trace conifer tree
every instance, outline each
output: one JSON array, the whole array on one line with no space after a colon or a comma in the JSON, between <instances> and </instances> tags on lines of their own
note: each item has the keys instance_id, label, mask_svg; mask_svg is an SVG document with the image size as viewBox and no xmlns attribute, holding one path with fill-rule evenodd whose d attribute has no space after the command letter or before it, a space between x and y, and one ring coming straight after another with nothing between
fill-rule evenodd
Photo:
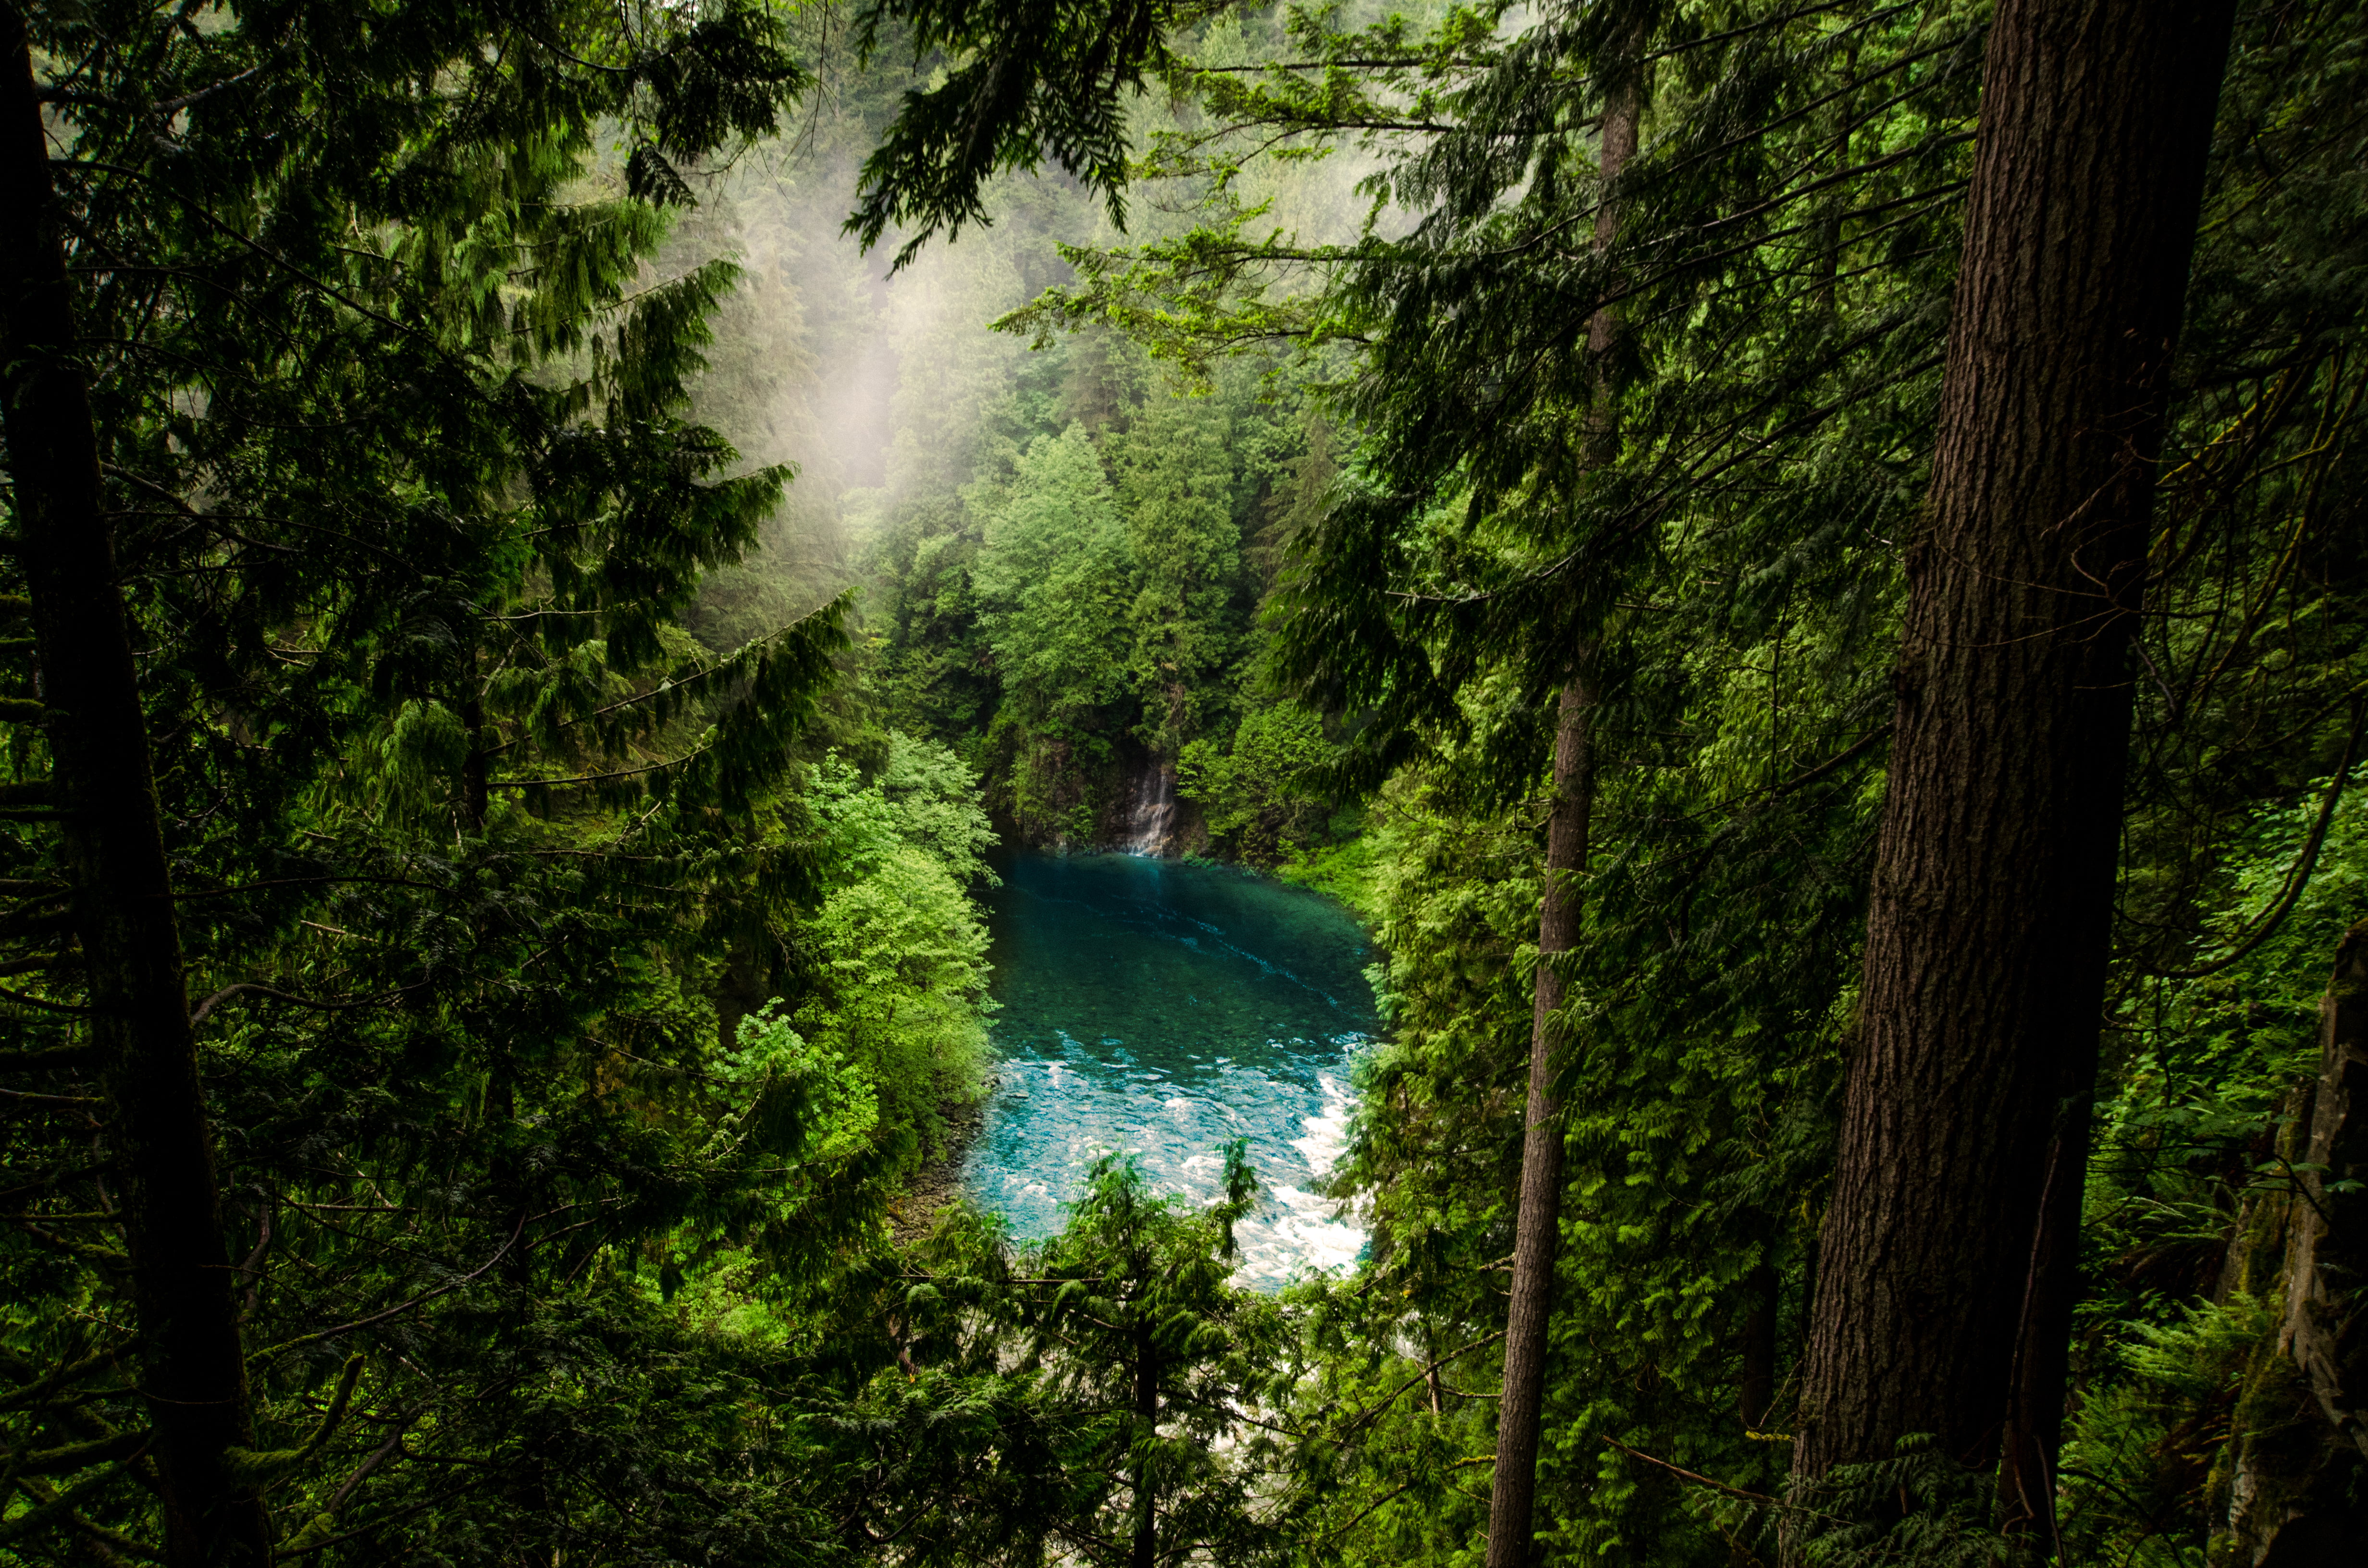
<instances>
[{"instance_id":1,"label":"conifer tree","mask_svg":"<svg viewBox=\"0 0 2368 1568\"><path fill-rule=\"evenodd\" d=\"M1171 766L1182 745L1208 725L1207 693L1225 673L1236 654L1231 603L1240 569L1239 531L1233 511L1235 462L1228 449L1226 412L1216 399L1152 398L1119 445L1118 489L1125 512L1137 592L1128 615L1134 640L1130 674L1144 710L1142 739Z\"/></svg>"},{"instance_id":2,"label":"conifer tree","mask_svg":"<svg viewBox=\"0 0 2368 1568\"><path fill-rule=\"evenodd\" d=\"M1591 636L1571 650L1565 683L1557 697L1545 843L1520 1194L1488 1540L1488 1568L1522 1568L1531 1559L1536 1466L1564 1187L1564 1129L1555 1090L1565 987L1555 969L1580 942L1579 888L1588 869L1595 788L1594 710L1600 699ZM1635 153L1644 105L1642 47L1633 42L1607 59L1597 158L1599 188L1593 229L1597 251L1610 250L1617 230L1616 190ZM1600 381L1586 438L1599 461L1611 459L1618 437L1612 361L1620 346L1616 310L1605 304L1588 319L1587 348ZM1632 27L1631 40L1642 40L1645 28Z\"/></svg>"},{"instance_id":3,"label":"conifer tree","mask_svg":"<svg viewBox=\"0 0 2368 1568\"><path fill-rule=\"evenodd\" d=\"M2006 1497L2024 1520L2048 1520L2114 882L2132 688L2125 665L2146 570L2154 477L2232 6L2009 6L1994 16L1926 530L1912 548L1889 784L1873 879L1863 996L1807 1364L1797 1475L1886 1458L1896 1438L1930 1431L1949 1456L1987 1466L2006 1444Z\"/></svg>"},{"instance_id":4,"label":"conifer tree","mask_svg":"<svg viewBox=\"0 0 2368 1568\"><path fill-rule=\"evenodd\" d=\"M682 956L711 902L746 906L787 893L780 843L718 862L701 814L748 810L828 673L835 610L720 661L686 653L672 625L707 569L743 550L784 476L722 477L730 450L677 415L723 267L628 296L690 161L765 129L801 78L760 13L733 8L620 30L606 12L365 14L300 5L188 29L133 6L10 16L7 176L22 211L6 258L10 551L37 634L10 647L26 696L9 752L28 801L10 827L15 1033L45 1045L6 1059L39 1114L13 1131L18 1239L64 1264L40 1280L9 1374L49 1456L11 1543L57 1536L177 1562L256 1562L319 1545L371 1471L399 1494L421 1479L387 1457L440 1396L455 1443L588 1253L570 1254L567 1187L605 1165L623 1188L590 1203L664 1228L698 1214L747 1233L794 1139L620 1161L615 1116L568 1089L571 1048L654 997L614 960ZM653 792L691 833L661 828L689 876L654 901L609 845L539 841L520 798L575 815L632 799L646 833ZM556 1528L573 1455L549 1448L501 1459L482 1498L535 1534ZM559 200L588 170L599 116L614 116L629 147L608 200ZM506 1301L490 1341L427 1322L477 1283ZM343 1483L318 1471L360 1450L373 1457ZM275 1520L265 1492L317 1505ZM100 1309L94 1329L54 1309L70 1300Z\"/></svg>"},{"instance_id":5,"label":"conifer tree","mask_svg":"<svg viewBox=\"0 0 2368 1568\"><path fill-rule=\"evenodd\" d=\"M1278 1371L1271 1310L1226 1284L1224 1272L1234 1257L1233 1226L1249 1213L1257 1187L1237 1143L1225 1152L1224 1195L1206 1211L1191 1215L1152 1195L1138 1170L1107 1158L1092 1171L1067 1228L1034 1259L1042 1279L1028 1307L1031 1348L1082 1416L1064 1438L1066 1515L1049 1533L1091 1562L1149 1568L1202 1559L1231 1564L1268 1559L1281 1543L1258 1529L1248 1516L1257 1473L1214 1446L1221 1434L1240 1440L1251 1410Z\"/></svg>"},{"instance_id":6,"label":"conifer tree","mask_svg":"<svg viewBox=\"0 0 2368 1568\"><path fill-rule=\"evenodd\" d=\"M142 1329L135 1365L153 1429L57 1456L54 1468L69 1473L152 1452L167 1562L187 1568L215 1562L268 1564L273 1542L257 1492L255 1422L221 1221L220 1202L131 641L74 317L27 21L13 6L0 12L0 104L6 199L17 214L0 266L0 357L17 560L28 589L40 675L17 721L41 723L54 766L23 795L43 801L63 830L66 917L88 980L85 1002L53 1010L92 1018L87 1054L103 1086L132 1312ZM61 1494L61 1512L90 1483Z\"/></svg>"}]
</instances>

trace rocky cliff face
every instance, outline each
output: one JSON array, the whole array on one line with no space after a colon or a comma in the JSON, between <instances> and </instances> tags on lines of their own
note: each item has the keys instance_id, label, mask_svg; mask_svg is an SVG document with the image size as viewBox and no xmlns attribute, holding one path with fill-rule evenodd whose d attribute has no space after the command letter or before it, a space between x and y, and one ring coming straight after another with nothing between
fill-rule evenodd
<instances>
[{"instance_id":1,"label":"rocky cliff face","mask_svg":"<svg viewBox=\"0 0 2368 1568\"><path fill-rule=\"evenodd\" d=\"M2255 1348L2239 1389L2228 1441L2213 1478L2216 1528L2208 1551L2213 1568L2308 1568L2360 1562L2368 1541L2368 921L2345 934L2321 1009L2320 1071L2294 1093L2280 1135L2277 1165L2289 1179L2253 1197L2240 1215L2221 1290L2263 1296L2277 1308L2276 1328Z\"/></svg>"},{"instance_id":2,"label":"rocky cliff face","mask_svg":"<svg viewBox=\"0 0 2368 1568\"><path fill-rule=\"evenodd\" d=\"M1125 852L1157 857L1172 853L1178 818L1176 770L1172 763L1155 757L1131 780L1124 832L1117 846Z\"/></svg>"}]
</instances>

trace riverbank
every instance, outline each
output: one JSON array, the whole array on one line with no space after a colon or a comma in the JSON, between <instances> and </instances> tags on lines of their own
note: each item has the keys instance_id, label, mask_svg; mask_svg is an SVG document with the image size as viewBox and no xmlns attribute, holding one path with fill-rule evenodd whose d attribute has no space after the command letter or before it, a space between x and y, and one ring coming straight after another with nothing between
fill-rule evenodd
<instances>
[{"instance_id":1,"label":"riverbank","mask_svg":"<svg viewBox=\"0 0 2368 1568\"><path fill-rule=\"evenodd\" d=\"M1073 861L1077 871L1108 858L1105 871L1127 868L1151 877L1157 892L1144 888L1121 900L1138 916L1182 891L1178 882L1212 892L1205 881L1213 874L1220 888L1229 883L1236 898L1247 891L1238 882L1272 887L1288 908L1295 897L1284 888L1315 893L1362 931L1371 930L1366 907L1377 858L1362 838L1300 853L1281 865L1266 867L1196 856L1171 858L1125 855L1107 850L1070 851L1030 849L1006 852L1006 867L1041 856L1055 861ZM1303 926L1290 935L1265 928L1278 913L1269 896L1251 895L1247 908L1227 898L1222 910L1188 896L1191 909L1162 912L1184 916L1182 926L1156 931L1169 921L1154 917L1146 926L1134 917L1121 917L1119 930L1104 930L1074 945L1057 944L1074 953L1096 953L1101 943L1155 935L1161 948L1176 940L1194 954L1193 977L1171 973L1167 980L1180 988L1178 997L1195 1015L1218 999L1201 992L1216 976L1198 971L1212 953L1202 944L1247 960L1268 982L1281 974L1294 989L1305 983L1294 971L1302 955L1292 951L1308 933ZM979 1101L942 1106L944 1138L937 1153L923 1165L889 1208L893 1238L906 1245L927 1235L942 1210L966 1191L965 1174L981 1137L1000 1109L1009 1114L1050 1086L1039 1084L1031 1092L1029 1067L1046 1065L1041 1050L1056 1039L1080 1044L1068 1030L1055 1027L1034 1052L1023 1051L1021 1062L1000 1060ZM1306 1233L1293 1237L1281 1250L1336 1267L1341 1236L1328 1231L1332 1206L1306 1189L1319 1185L1336 1153L1335 1137L1345 1136L1349 1069L1344 1059L1331 1074L1316 1073L1307 1085L1317 1092L1316 1105L1292 1107L1284 1116L1305 1137L1284 1134L1279 1141L1308 1160L1310 1170L1291 1169L1291 1162L1270 1163L1263 1174L1271 1181L1282 1230ZM1105 1046L1121 1047L1125 1076L1167 1079L1168 1070L1141 1071L1145 1064L1122 1046L1127 1036L1144 1048L1175 1026L1173 1017L1147 1020L1137 1008L1147 1003L1152 1013L1167 1013L1153 1000L1164 987L1137 968L1120 990L1133 994L1122 997L1105 993L1092 1011L1113 1034L1098 1028L1087 1034ZM1313 1018L1295 1019L1295 1028L1270 1016L1236 1021L1236 1029L1247 1029L1232 1045L1210 1040L1193 1061L1236 1068L1235 1052L1258 1055L1258 1046L1282 1043L1264 1035L1279 1024L1285 1037L1297 1036L1291 1056L1313 1048L1324 1057L1341 1041L1332 1031L1344 1027L1360 1039L1372 1025L1369 1017L1331 1018L1328 1028ZM1015 977L1008 971L1015 963L1032 971L1020 979L1022 992L1033 991L1053 976L1042 971L1042 961L1022 956L1030 944L1006 941L997 955L996 988L1000 996ZM1344 966L1339 953L1315 967L1333 971L1325 989L1359 990L1349 976L1365 952L1361 949ZM1161 1123L1172 1119L1181 1104L1171 1096L1162 1101ZM1224 926L1261 952L1247 952L1226 938ZM1054 1164L1074 1164L1077 1150L1064 1147ZM1265 1102L1270 1086L1261 1082L1254 1097ZM1252 1116L1258 1120L1281 1108L1274 1106ZM1124 1018L1106 1016L1114 1004ZM1008 909L1001 923L1010 937ZM1223 1130L1229 1133L1243 1131L1237 1124ZM1311 1036L1297 1033L1316 1023ZM1094 968L1096 959L1087 958L1083 967ZM1148 904L1134 902L1148 891ZM1281 937L1280 950L1268 945ZM1068 967L1053 959L1055 970ZM1327 933L1336 940L1346 932Z\"/></svg>"},{"instance_id":2,"label":"riverbank","mask_svg":"<svg viewBox=\"0 0 2368 1568\"><path fill-rule=\"evenodd\" d=\"M1296 850L1270 868L1252 868L1286 883L1317 892L1333 900L1370 930L1374 924L1374 880L1384 859L1376 835L1362 831L1348 840Z\"/></svg>"},{"instance_id":3,"label":"riverbank","mask_svg":"<svg viewBox=\"0 0 2368 1568\"><path fill-rule=\"evenodd\" d=\"M987 1103L996 1085L990 1080L986 1095L974 1101L950 1104L941 1109L946 1133L939 1151L923 1164L905 1190L888 1204L893 1240L899 1245L909 1244L928 1234L939 1212L962 1192L963 1165L985 1123Z\"/></svg>"},{"instance_id":4,"label":"riverbank","mask_svg":"<svg viewBox=\"0 0 2368 1568\"><path fill-rule=\"evenodd\" d=\"M1219 1196L1226 1145L1242 1143L1263 1188L1256 1211L1240 1227L1246 1270L1252 1281L1271 1288L1304 1267L1336 1268L1354 1260L1362 1232L1338 1223L1320 1188L1346 1133L1354 1096L1353 1055L1379 1027L1365 973L1371 938L1349 910L1326 893L1241 867L1121 855L1018 852L996 858L1001 884L989 898L997 1079L980 1131L955 1179L1027 1243L1055 1234L1095 1161L1114 1153L1135 1162L1156 1192L1198 1207ZM931 1199L924 1195L911 1206L916 1225Z\"/></svg>"}]
</instances>

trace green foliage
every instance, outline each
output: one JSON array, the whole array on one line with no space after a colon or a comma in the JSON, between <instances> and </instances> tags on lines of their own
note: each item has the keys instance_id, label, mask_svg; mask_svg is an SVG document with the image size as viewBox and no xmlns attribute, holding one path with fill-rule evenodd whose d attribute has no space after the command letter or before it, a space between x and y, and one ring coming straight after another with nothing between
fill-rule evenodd
<instances>
[{"instance_id":1,"label":"green foliage","mask_svg":"<svg viewBox=\"0 0 2368 1568\"><path fill-rule=\"evenodd\" d=\"M1174 10L887 4L859 17L860 51L911 71L830 74L812 162L723 167L808 83L833 21L736 5L630 9L329 5L154 13L97 0L35 17L265 1452L286 1551L448 1562L1471 1562L1481 1549L1531 1022L1552 699L1584 650L1601 699L1581 939L1556 1063L1566 1172L1541 1471L1542 1551L1685 1567L1761 1560L1988 1564L2034 1550L1995 1530L1995 1483L1925 1445L1777 1506L1849 1044L1902 549L1915 536L1975 108L1984 10L1751 4ZM2360 13L2349 1L2247 12L2230 78L2163 483L2060 1499L2061 1561L2190 1564L2208 1546L2243 1377L2276 1327L2268 1281L2235 1278L2228 1237L2293 1172L2276 1156L2337 934L2361 915ZM1252 1186L1234 1151L1225 1199L1193 1212L1105 1160L1061 1237L1018 1251L966 1210L892 1247L886 1220L986 1065L990 802L1026 839L1109 837L1130 779L1174 767L1196 845L1335 891L1368 917L1388 1037L1333 1187L1373 1229L1371 1263L1277 1301L1236 1290L1230 1232ZM0 733L1 1542L12 1560L139 1557L155 1533L144 1417L44 739ZM897 290L797 236L854 190L866 240L897 226ZM1616 183L1598 165L1610 83L1634 81L1645 145ZM879 352L843 426L811 364L860 341ZM1131 250L1095 215L1124 179L1161 180ZM22 644L6 649L7 695L39 699Z\"/></svg>"},{"instance_id":2,"label":"green foliage","mask_svg":"<svg viewBox=\"0 0 2368 1568\"><path fill-rule=\"evenodd\" d=\"M1244 1421L1288 1391L1287 1363L1275 1358L1283 1324L1269 1303L1229 1283L1234 1224L1251 1210L1257 1187L1237 1142L1225 1150L1224 1198L1197 1215L1150 1195L1138 1170L1112 1156L1097 1163L1063 1233L1023 1266L1042 1282L1027 1321L1031 1355L1044 1360L1053 1397L1076 1415L1056 1448L1065 1485L1058 1533L1096 1562L1178 1562L1206 1560L1224 1563L1282 1561L1288 1541L1257 1493L1275 1444Z\"/></svg>"},{"instance_id":3,"label":"green foliage","mask_svg":"<svg viewBox=\"0 0 2368 1568\"><path fill-rule=\"evenodd\" d=\"M905 28L916 61L935 50L958 62L942 80L909 93L895 126L866 164L859 205L847 226L869 248L894 225L916 225L897 255L900 267L941 229L951 239L987 216L981 187L1005 169L1036 170L1046 156L1106 196L1113 222L1121 218L1127 141L1124 99L1165 57L1168 8L1154 0L1121 0L1121 4L972 4L970 0L885 0L868 8L862 24L865 52L876 48L880 26L891 19Z\"/></svg>"},{"instance_id":4,"label":"green foliage","mask_svg":"<svg viewBox=\"0 0 2368 1568\"><path fill-rule=\"evenodd\" d=\"M2248 1364L2278 1332L2278 1305L2237 1289L2221 1301L2193 1300L2175 1306L2167 1321L2127 1323L2114 1335L2119 1344L2100 1356L2063 1459L2069 1496L2064 1528L2082 1557L2100 1558L2108 1552L2131 1562L2167 1564L2194 1560L2198 1494L2209 1490L2214 1470L2226 1468L2222 1449L2243 1423L2237 1400ZM2208 1521L2216 1533L2226 1517Z\"/></svg>"},{"instance_id":5,"label":"green foliage","mask_svg":"<svg viewBox=\"0 0 2368 1568\"><path fill-rule=\"evenodd\" d=\"M973 578L983 604L982 620L1007 710L1033 726L1072 724L1120 698L1124 670L1110 657L1126 630L1124 597L1133 562L1125 524L1093 446L1082 426L1072 425L1058 437L1040 437L1020 456L1003 496L987 517Z\"/></svg>"},{"instance_id":6,"label":"green foliage","mask_svg":"<svg viewBox=\"0 0 2368 1568\"><path fill-rule=\"evenodd\" d=\"M2273 1279L2246 1255L2257 1244L2247 1221L2261 1199L2293 1191L2294 1172L2278 1154L2278 1137L2294 1114L2293 1090L2318 1071L2318 1007L2339 937L2360 916L2368 841L2354 795L2320 779L2291 803L2258 808L2219 844L2217 879L2226 892L2203 936L2208 974L2132 976L2120 1005L2118 1040L2099 1114L2084 1237L2095 1286L2081 1312L2084 1392L2065 1451L2067 1531L2083 1553L2164 1564L2190 1561L2226 1523L2225 1446L2253 1417L2239 1407L2248 1360L2279 1334ZM2297 882L2317 838L2314 872Z\"/></svg>"},{"instance_id":7,"label":"green foliage","mask_svg":"<svg viewBox=\"0 0 2368 1568\"><path fill-rule=\"evenodd\" d=\"M1290 1323L1274 1301L1231 1285L1233 1224L1249 1210L1256 1186L1235 1146L1227 1155L1225 1198L1197 1212L1151 1196L1137 1170L1114 1157L1098 1165L1063 1233L1036 1248L1014 1251L990 1218L957 1206L911 1251L848 1276L814 1376L796 1394L815 1467L837 1477L871 1546L894 1545L899 1559L930 1563L1065 1559L1102 1563L1280 1562L1290 1557L1294 1501L1281 1481L1277 1429L1247 1424L1280 1409L1297 1374Z\"/></svg>"},{"instance_id":8,"label":"green foliage","mask_svg":"<svg viewBox=\"0 0 2368 1568\"><path fill-rule=\"evenodd\" d=\"M931 1143L941 1138L940 1106L977 1097L985 1058L987 938L965 884L983 870L976 856L993 839L975 800L975 778L943 751L895 736L889 767L869 788L835 755L817 763L808 798L816 819L823 897L797 931L813 964L813 991L793 1019L818 1046L859 1062L882 1098L888 1126Z\"/></svg>"},{"instance_id":9,"label":"green foliage","mask_svg":"<svg viewBox=\"0 0 2368 1568\"><path fill-rule=\"evenodd\" d=\"M877 787L891 809L898 835L909 846L927 854L962 887L996 884L984 859L997 839L980 805L978 776L949 749L894 733Z\"/></svg>"},{"instance_id":10,"label":"green foliage","mask_svg":"<svg viewBox=\"0 0 2368 1568\"><path fill-rule=\"evenodd\" d=\"M1329 801L1310 782L1335 758L1336 749L1326 738L1321 722L1296 704L1269 704L1244 715L1226 746L1208 738L1192 739L1182 747L1178 763L1178 790L1183 798L1200 804L1211 838L1253 865L1268 866L1307 846L1329 827Z\"/></svg>"},{"instance_id":11,"label":"green foliage","mask_svg":"<svg viewBox=\"0 0 2368 1568\"><path fill-rule=\"evenodd\" d=\"M1339 842L1307 850L1275 866L1274 873L1279 879L1321 892L1352 911L1364 915L1372 906L1374 881L1386 865L1380 842L1360 830L1363 819L1352 818L1346 825L1336 816L1336 832L1345 825L1356 835Z\"/></svg>"},{"instance_id":12,"label":"green foliage","mask_svg":"<svg viewBox=\"0 0 2368 1568\"><path fill-rule=\"evenodd\" d=\"M1133 781L1176 764L1183 747L1232 731L1260 641L1250 620L1272 553L1245 551L1243 539L1297 526L1332 460L1310 460L1308 442L1329 440L1301 412L1258 403L1251 381L1235 377L1210 398L1189 398L1143 380L1140 358L1088 338L1043 357L1057 372L1042 398L1030 393L972 410L970 457L906 466L883 501L872 557L882 585L873 653L893 721L962 746L980 763L997 810L1027 841L1090 844L1117 837L1117 814ZM1330 811L1313 803L1293 841L1320 835ZM1258 839L1268 858L1281 851L1270 824Z\"/></svg>"},{"instance_id":13,"label":"green foliage","mask_svg":"<svg viewBox=\"0 0 2368 1568\"><path fill-rule=\"evenodd\" d=\"M1126 432L1118 453L1119 491L1124 505L1137 592L1127 618L1133 642L1128 671L1144 714L1139 736L1155 753L1169 756L1206 728L1238 642L1232 610L1241 567L1233 494L1235 464L1226 447L1230 412L1213 400L1165 398L1153 401Z\"/></svg>"},{"instance_id":14,"label":"green foliage","mask_svg":"<svg viewBox=\"0 0 2368 1568\"><path fill-rule=\"evenodd\" d=\"M996 688L993 654L985 640L973 573L977 549L976 530L927 532L933 519L908 514L904 525L880 537L873 547L884 609L876 612L871 649L878 662L878 682L892 720L916 732L956 743L971 741L991 721Z\"/></svg>"},{"instance_id":15,"label":"green foliage","mask_svg":"<svg viewBox=\"0 0 2368 1568\"><path fill-rule=\"evenodd\" d=\"M844 1157L869 1143L880 1121L879 1097L871 1075L842 1055L813 1047L769 1006L743 1021L735 1047L720 1053L714 1073L718 1082L749 1095L746 1110L723 1119L718 1133L726 1138L747 1138L768 1153L827 1160Z\"/></svg>"},{"instance_id":16,"label":"green foliage","mask_svg":"<svg viewBox=\"0 0 2368 1568\"><path fill-rule=\"evenodd\" d=\"M1937 1449L1928 1436L1901 1437L1895 1457L1861 1465L1839 1466L1814 1487L1796 1488L1791 1503L1808 1511L1786 1521L1804 1536L1804 1559L1822 1568L1871 1568L1876 1564L1930 1564L1936 1568L2002 1568L2016 1558L2015 1546L1992 1523L1994 1481L1986 1470L1965 1466Z\"/></svg>"}]
</instances>

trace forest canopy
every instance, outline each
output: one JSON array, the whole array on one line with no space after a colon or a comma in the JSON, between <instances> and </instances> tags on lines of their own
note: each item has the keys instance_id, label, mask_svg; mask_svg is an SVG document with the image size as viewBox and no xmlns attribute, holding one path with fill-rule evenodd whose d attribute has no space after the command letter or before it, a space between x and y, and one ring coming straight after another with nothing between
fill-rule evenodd
<instances>
[{"instance_id":1,"label":"forest canopy","mask_svg":"<svg viewBox=\"0 0 2368 1568\"><path fill-rule=\"evenodd\" d=\"M1178 6L1144 0L0 2L0 1562L669 1564L2005 1564L2251 1568L2351 1561L2368 1517L2368 837L2361 432L2368 269L2368 15L2352 0L1600 0ZM1235 1234L1274 1183L1233 1142L1196 1206L1116 1149L1094 1161L1056 1235L1026 1241L958 1178L997 1080L996 901L1012 856L1117 850L1221 863L1321 890L1370 932L1383 1036L1358 1059L1354 1131L1321 1196L1368 1237L1354 1267L1257 1288Z\"/></svg>"}]
</instances>

